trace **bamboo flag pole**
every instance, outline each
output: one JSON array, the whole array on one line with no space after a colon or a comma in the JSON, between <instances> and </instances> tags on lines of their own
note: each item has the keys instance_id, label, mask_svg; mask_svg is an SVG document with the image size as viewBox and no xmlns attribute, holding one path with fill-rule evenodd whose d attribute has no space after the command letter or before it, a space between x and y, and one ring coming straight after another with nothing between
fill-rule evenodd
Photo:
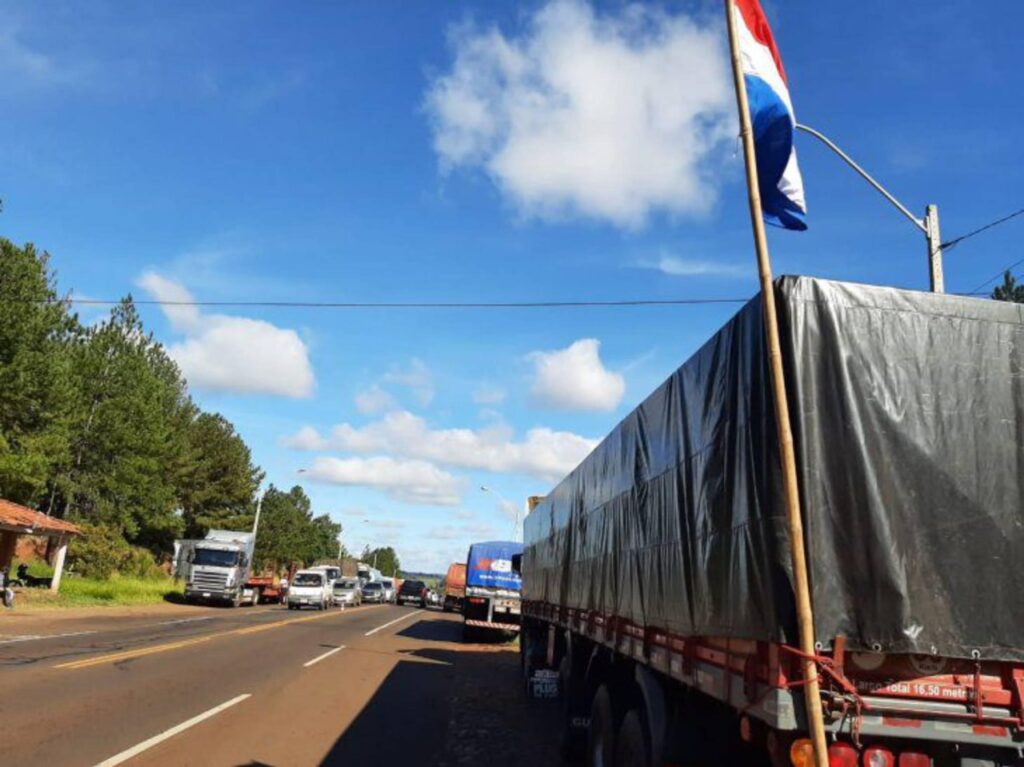
<instances>
[{"instance_id":1,"label":"bamboo flag pole","mask_svg":"<svg viewBox=\"0 0 1024 767\"><path fill-rule=\"evenodd\" d=\"M805 698L810 735L817 767L828 767L827 748L816 663L809 657L815 654L814 625L811 603L794 447L782 360L772 275L759 191L754 140L737 37L734 0L725 0L732 64L744 151L750 214L753 228L761 290L782 468L796 602L800 648L805 657L802 662Z\"/></svg>"}]
</instances>

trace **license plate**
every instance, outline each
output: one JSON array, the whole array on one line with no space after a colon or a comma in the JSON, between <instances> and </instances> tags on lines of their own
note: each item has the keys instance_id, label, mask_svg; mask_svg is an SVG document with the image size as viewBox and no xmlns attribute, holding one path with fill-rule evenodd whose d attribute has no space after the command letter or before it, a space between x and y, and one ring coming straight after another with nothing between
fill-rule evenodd
<instances>
[{"instance_id":1,"label":"license plate","mask_svg":"<svg viewBox=\"0 0 1024 767\"><path fill-rule=\"evenodd\" d=\"M209 592L205 592L201 595L205 598L209 598L211 595L211 593Z\"/></svg>"}]
</instances>

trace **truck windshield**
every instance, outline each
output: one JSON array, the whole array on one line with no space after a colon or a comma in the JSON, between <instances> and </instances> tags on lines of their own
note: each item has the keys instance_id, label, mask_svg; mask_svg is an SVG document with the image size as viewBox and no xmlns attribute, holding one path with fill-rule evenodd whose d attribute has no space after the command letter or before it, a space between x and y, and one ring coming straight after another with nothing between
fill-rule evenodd
<instances>
[{"instance_id":1,"label":"truck windshield","mask_svg":"<svg viewBox=\"0 0 1024 767\"><path fill-rule=\"evenodd\" d=\"M364 585L363 589L366 591L372 591L381 590L382 587L380 583L375 582L371 582Z\"/></svg>"},{"instance_id":2,"label":"truck windshield","mask_svg":"<svg viewBox=\"0 0 1024 767\"><path fill-rule=\"evenodd\" d=\"M314 587L322 585L322 578L320 574L305 573L301 573L296 575L292 585L297 586L312 586Z\"/></svg>"},{"instance_id":3,"label":"truck windshield","mask_svg":"<svg viewBox=\"0 0 1024 767\"><path fill-rule=\"evenodd\" d=\"M207 566L232 567L236 565L239 552L236 551L204 548L196 548L192 563L196 565Z\"/></svg>"}]
</instances>

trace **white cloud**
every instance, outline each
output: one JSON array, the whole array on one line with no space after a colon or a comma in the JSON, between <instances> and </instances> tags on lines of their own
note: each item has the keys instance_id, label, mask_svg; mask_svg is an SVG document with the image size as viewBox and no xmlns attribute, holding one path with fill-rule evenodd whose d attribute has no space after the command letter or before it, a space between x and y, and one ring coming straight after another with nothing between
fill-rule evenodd
<instances>
[{"instance_id":1,"label":"white cloud","mask_svg":"<svg viewBox=\"0 0 1024 767\"><path fill-rule=\"evenodd\" d=\"M426 533L427 537L439 540L465 540L468 546L468 542L483 540L494 537L495 531L493 527L484 523L457 526L453 525L445 525L433 528Z\"/></svg>"},{"instance_id":2,"label":"white cloud","mask_svg":"<svg viewBox=\"0 0 1024 767\"><path fill-rule=\"evenodd\" d=\"M474 391L472 396L474 403L482 405L498 405L503 403L507 397L507 392L504 388L488 384L482 384Z\"/></svg>"},{"instance_id":3,"label":"white cloud","mask_svg":"<svg viewBox=\"0 0 1024 767\"><path fill-rule=\"evenodd\" d=\"M522 440L516 441L510 426L500 424L477 430L464 428L432 430L424 419L407 411L398 411L386 415L379 420L363 427L355 427L347 423L336 425L328 437L321 436L315 429L307 426L281 441L285 446L299 449L316 450L332 449L361 454L389 454L462 468L531 475L546 482L559 480L575 467L596 445L596 441L572 433L541 427L530 429Z\"/></svg>"},{"instance_id":4,"label":"white cloud","mask_svg":"<svg viewBox=\"0 0 1024 767\"><path fill-rule=\"evenodd\" d=\"M734 264L710 260L688 259L664 253L655 259L639 261L639 267L654 269L670 276L694 277L704 276L733 277L737 278L757 276L752 267L744 267Z\"/></svg>"},{"instance_id":5,"label":"white cloud","mask_svg":"<svg viewBox=\"0 0 1024 767\"><path fill-rule=\"evenodd\" d=\"M201 313L198 307L177 305L173 302L194 300L185 286L149 271L138 280L138 284L157 300L162 302L162 308L173 329L185 336L183 341L170 344L167 348L169 354L179 365L190 385L200 389L241 393L268 394L294 398L311 396L315 385L315 378L309 359L307 346L294 330L281 328L265 321L242 317Z\"/></svg>"},{"instance_id":6,"label":"white cloud","mask_svg":"<svg viewBox=\"0 0 1024 767\"><path fill-rule=\"evenodd\" d=\"M392 410L397 409L397 403L392 395L374 383L370 388L358 393L354 400L357 410L363 414L375 414Z\"/></svg>"},{"instance_id":7,"label":"white cloud","mask_svg":"<svg viewBox=\"0 0 1024 767\"><path fill-rule=\"evenodd\" d=\"M642 225L652 212L701 213L713 204L718 184L707 160L735 134L733 97L722 32L717 23L706 27L685 16L629 4L617 14L599 14L581 0L553 0L530 17L522 34L508 36L496 28L458 27L449 35L454 55L452 69L432 80L424 100L442 170L460 167L482 168L522 213L550 219L572 214L606 220L631 229Z\"/></svg>"},{"instance_id":8,"label":"white cloud","mask_svg":"<svg viewBox=\"0 0 1024 767\"><path fill-rule=\"evenodd\" d=\"M540 405L559 409L609 411L618 406L625 392L625 379L620 373L609 371L603 364L599 355L600 342L596 339L579 339L565 349L533 352L527 357L535 364L535 377L531 389L531 397Z\"/></svg>"},{"instance_id":9,"label":"white cloud","mask_svg":"<svg viewBox=\"0 0 1024 767\"><path fill-rule=\"evenodd\" d=\"M433 376L429 368L421 359L413 357L406 369L396 365L384 378L385 382L397 384L409 388L422 406L427 407L432 401L435 394Z\"/></svg>"},{"instance_id":10,"label":"white cloud","mask_svg":"<svg viewBox=\"0 0 1024 767\"><path fill-rule=\"evenodd\" d=\"M401 460L383 456L376 456L367 458L349 458L317 457L306 475L313 480L336 485L365 487L382 491L395 500L407 503L442 506L454 506L460 503L464 481L426 461L418 460Z\"/></svg>"}]
</instances>

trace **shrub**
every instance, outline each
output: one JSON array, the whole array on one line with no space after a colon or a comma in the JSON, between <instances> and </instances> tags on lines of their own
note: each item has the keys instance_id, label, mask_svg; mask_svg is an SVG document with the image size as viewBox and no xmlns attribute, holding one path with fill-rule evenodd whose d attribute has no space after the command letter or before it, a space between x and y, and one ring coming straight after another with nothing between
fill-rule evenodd
<instances>
[{"instance_id":1,"label":"shrub","mask_svg":"<svg viewBox=\"0 0 1024 767\"><path fill-rule=\"evenodd\" d=\"M108 579L122 564L130 556L131 550L119 529L105 525L84 523L80 525L84 534L73 539L69 547L69 565L82 577L102 580Z\"/></svg>"}]
</instances>

